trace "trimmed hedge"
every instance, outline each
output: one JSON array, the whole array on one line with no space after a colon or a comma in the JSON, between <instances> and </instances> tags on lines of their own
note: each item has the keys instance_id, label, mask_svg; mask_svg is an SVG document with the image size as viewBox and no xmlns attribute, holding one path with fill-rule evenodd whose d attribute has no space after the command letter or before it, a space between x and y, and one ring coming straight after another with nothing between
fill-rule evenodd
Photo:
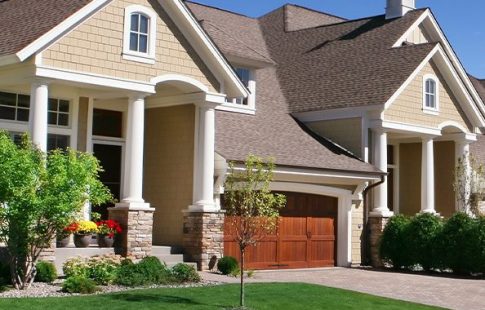
<instances>
[{"instance_id":1,"label":"trimmed hedge","mask_svg":"<svg viewBox=\"0 0 485 310\"><path fill-rule=\"evenodd\" d=\"M57 279L57 271L55 266L52 262L44 261L39 261L36 265L36 272L35 281L38 282L52 283L53 282Z\"/></svg>"},{"instance_id":2,"label":"trimmed hedge","mask_svg":"<svg viewBox=\"0 0 485 310\"><path fill-rule=\"evenodd\" d=\"M485 217L473 218L464 213L457 213L447 220L431 214L419 214L413 217L407 217L400 215L392 217L384 230L379 249L381 258L386 263L396 269L405 268L411 269L420 266L425 270L450 270L458 274L468 274L485 273Z\"/></svg>"},{"instance_id":3,"label":"trimmed hedge","mask_svg":"<svg viewBox=\"0 0 485 310\"><path fill-rule=\"evenodd\" d=\"M217 267L218 271L219 271L224 275L228 275L233 273L234 271L239 270L239 264L237 260L237 259L231 256L224 256L218 260Z\"/></svg>"}]
</instances>

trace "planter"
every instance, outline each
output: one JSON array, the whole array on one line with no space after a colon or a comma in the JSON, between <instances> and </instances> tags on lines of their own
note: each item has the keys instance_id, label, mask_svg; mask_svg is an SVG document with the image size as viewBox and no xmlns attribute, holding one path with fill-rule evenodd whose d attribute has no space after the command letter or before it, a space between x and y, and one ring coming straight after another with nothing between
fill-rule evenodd
<instances>
[{"instance_id":1,"label":"planter","mask_svg":"<svg viewBox=\"0 0 485 310\"><path fill-rule=\"evenodd\" d=\"M80 248L84 248L89 247L90 243L91 245L92 234L74 234L74 243L76 247Z\"/></svg>"},{"instance_id":2,"label":"planter","mask_svg":"<svg viewBox=\"0 0 485 310\"><path fill-rule=\"evenodd\" d=\"M97 238L99 247L104 248L109 248L113 247L114 241L114 236L112 237L108 236L110 235L102 234L98 234Z\"/></svg>"},{"instance_id":3,"label":"planter","mask_svg":"<svg viewBox=\"0 0 485 310\"><path fill-rule=\"evenodd\" d=\"M70 241L70 235L66 235L68 236L57 236L56 241L56 247L59 248L63 248L68 246Z\"/></svg>"}]
</instances>

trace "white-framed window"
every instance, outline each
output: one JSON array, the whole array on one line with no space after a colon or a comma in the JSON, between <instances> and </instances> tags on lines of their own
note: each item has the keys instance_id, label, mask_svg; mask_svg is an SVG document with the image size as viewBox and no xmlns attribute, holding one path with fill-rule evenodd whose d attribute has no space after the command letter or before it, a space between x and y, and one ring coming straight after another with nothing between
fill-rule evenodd
<instances>
[{"instance_id":1,"label":"white-framed window","mask_svg":"<svg viewBox=\"0 0 485 310\"><path fill-rule=\"evenodd\" d=\"M123 58L128 60L152 64L155 62L156 36L157 15L154 11L147 7L139 5L131 5L125 8L123 47Z\"/></svg>"},{"instance_id":2,"label":"white-framed window","mask_svg":"<svg viewBox=\"0 0 485 310\"><path fill-rule=\"evenodd\" d=\"M237 67L239 68L235 68L235 70L238 76L246 87L249 89L250 76L251 74L250 69L241 67ZM238 104L246 106L248 106L248 98L235 98L235 103Z\"/></svg>"},{"instance_id":3,"label":"white-framed window","mask_svg":"<svg viewBox=\"0 0 485 310\"><path fill-rule=\"evenodd\" d=\"M51 125L61 127L69 127L70 106L70 102L66 100L51 98L49 98L48 105L48 124Z\"/></svg>"},{"instance_id":4,"label":"white-framed window","mask_svg":"<svg viewBox=\"0 0 485 310\"><path fill-rule=\"evenodd\" d=\"M218 109L227 111L244 113L247 114L254 114L255 110L256 90L256 86L255 75L254 70L247 67L241 66L235 66L234 69L239 78L248 89L250 93L247 98L228 98L226 103L218 108Z\"/></svg>"},{"instance_id":5,"label":"white-framed window","mask_svg":"<svg viewBox=\"0 0 485 310\"><path fill-rule=\"evenodd\" d=\"M439 111L439 82L437 78L433 75L428 74L423 77L423 111L426 113L437 114Z\"/></svg>"},{"instance_id":6,"label":"white-framed window","mask_svg":"<svg viewBox=\"0 0 485 310\"><path fill-rule=\"evenodd\" d=\"M26 95L18 94L14 93L0 92L0 119L5 120L15 121L22 122L28 122L29 118L30 100L30 96Z\"/></svg>"}]
</instances>

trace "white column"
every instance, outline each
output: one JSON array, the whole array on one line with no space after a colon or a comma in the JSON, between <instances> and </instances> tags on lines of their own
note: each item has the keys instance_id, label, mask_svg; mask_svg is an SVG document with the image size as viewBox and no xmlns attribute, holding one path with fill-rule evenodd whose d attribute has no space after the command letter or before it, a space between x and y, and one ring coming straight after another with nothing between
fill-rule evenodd
<instances>
[{"instance_id":1,"label":"white column","mask_svg":"<svg viewBox=\"0 0 485 310\"><path fill-rule=\"evenodd\" d=\"M432 137L425 137L422 142L421 181L421 212L426 213L436 213L435 208L435 193L434 170L434 145Z\"/></svg>"},{"instance_id":2,"label":"white column","mask_svg":"<svg viewBox=\"0 0 485 310\"><path fill-rule=\"evenodd\" d=\"M29 123L31 137L34 144L38 146L41 151L47 151L48 118L48 87L47 83L43 82L34 82L31 87L30 110L30 125Z\"/></svg>"},{"instance_id":3,"label":"white column","mask_svg":"<svg viewBox=\"0 0 485 310\"><path fill-rule=\"evenodd\" d=\"M456 200L456 211L468 211L471 192L472 173L470 165L469 146L469 142L463 138L463 140L459 140L455 141L455 163L457 168L459 164L461 159L463 171L463 175L459 175L462 179L460 181L461 185L459 189L458 188L459 193L457 195L455 192Z\"/></svg>"},{"instance_id":4,"label":"white column","mask_svg":"<svg viewBox=\"0 0 485 310\"><path fill-rule=\"evenodd\" d=\"M128 106L126 140L124 166L124 179L122 204L140 204L141 207L148 207L148 204L145 204L142 197L143 183L143 170L144 148L144 120L145 106L144 97L141 96L129 97Z\"/></svg>"},{"instance_id":5,"label":"white column","mask_svg":"<svg viewBox=\"0 0 485 310\"><path fill-rule=\"evenodd\" d=\"M387 133L382 130L373 130L374 156L374 165L380 170L387 173ZM386 176L384 183L377 186L374 190L374 207L370 215L375 216L391 216L392 214L387 205L388 201L388 185L387 178Z\"/></svg>"},{"instance_id":6,"label":"white column","mask_svg":"<svg viewBox=\"0 0 485 310\"><path fill-rule=\"evenodd\" d=\"M195 171L194 198L194 204L189 207L189 211L216 211L216 206L214 202L214 160L215 138L215 107L209 103L206 103L198 106L199 112L197 113L199 118L198 123L198 140L197 147L198 147Z\"/></svg>"}]
</instances>

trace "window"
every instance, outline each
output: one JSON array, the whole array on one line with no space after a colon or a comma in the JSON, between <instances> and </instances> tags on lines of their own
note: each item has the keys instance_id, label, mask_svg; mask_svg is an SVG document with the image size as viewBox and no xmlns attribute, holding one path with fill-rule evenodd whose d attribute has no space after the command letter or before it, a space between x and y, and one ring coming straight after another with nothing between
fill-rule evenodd
<instances>
[{"instance_id":1,"label":"window","mask_svg":"<svg viewBox=\"0 0 485 310\"><path fill-rule=\"evenodd\" d=\"M69 101L49 98L48 107L48 124L56 126L69 126L69 112L70 106Z\"/></svg>"},{"instance_id":2,"label":"window","mask_svg":"<svg viewBox=\"0 0 485 310\"><path fill-rule=\"evenodd\" d=\"M125 8L123 53L123 58L127 60L135 61L152 64L155 62L156 32L156 28L157 14L152 10L146 7L139 5L132 5Z\"/></svg>"},{"instance_id":3,"label":"window","mask_svg":"<svg viewBox=\"0 0 485 310\"><path fill-rule=\"evenodd\" d=\"M57 149L65 150L69 147L70 143L70 137L66 135L48 134L47 143L47 150L49 151Z\"/></svg>"},{"instance_id":4,"label":"window","mask_svg":"<svg viewBox=\"0 0 485 310\"><path fill-rule=\"evenodd\" d=\"M254 76L254 70L245 67L239 66L234 66L235 72L243 84L248 88L249 92L249 96L246 98L227 98L227 104L218 108L222 110L244 113L247 114L254 114L255 108L255 104L256 82Z\"/></svg>"},{"instance_id":5,"label":"window","mask_svg":"<svg viewBox=\"0 0 485 310\"><path fill-rule=\"evenodd\" d=\"M28 122L29 118L30 96L26 95L22 95L10 93L0 92L0 119L9 120L15 121Z\"/></svg>"},{"instance_id":6,"label":"window","mask_svg":"<svg viewBox=\"0 0 485 310\"><path fill-rule=\"evenodd\" d=\"M116 137L121 138L122 136L123 113L118 111L105 110L101 109L93 109L93 135L97 136Z\"/></svg>"},{"instance_id":7,"label":"window","mask_svg":"<svg viewBox=\"0 0 485 310\"><path fill-rule=\"evenodd\" d=\"M246 87L249 87L250 74L250 70L246 68L237 68L235 69L236 73ZM236 98L235 101L236 104L238 104L247 106L248 104L248 98Z\"/></svg>"},{"instance_id":8,"label":"window","mask_svg":"<svg viewBox=\"0 0 485 310\"><path fill-rule=\"evenodd\" d=\"M424 81L423 88L423 111L427 113L432 113L436 114L439 110L439 104L438 89L439 85L435 76L430 75L426 75L423 80Z\"/></svg>"}]
</instances>

